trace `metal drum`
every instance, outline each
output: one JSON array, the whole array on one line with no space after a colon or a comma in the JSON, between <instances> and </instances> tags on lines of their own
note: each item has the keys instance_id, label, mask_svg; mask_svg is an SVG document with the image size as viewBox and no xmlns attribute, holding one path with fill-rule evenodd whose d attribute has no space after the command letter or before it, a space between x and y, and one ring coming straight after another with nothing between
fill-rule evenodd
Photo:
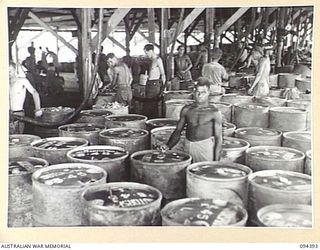
<instances>
[{"instance_id":1,"label":"metal drum","mask_svg":"<svg viewBox=\"0 0 320 250\"><path fill-rule=\"evenodd\" d=\"M177 90L173 91L164 91L163 93L164 97L164 101L166 101L174 99L191 99L193 98L193 94L192 91L180 90Z\"/></svg>"},{"instance_id":2,"label":"metal drum","mask_svg":"<svg viewBox=\"0 0 320 250\"><path fill-rule=\"evenodd\" d=\"M287 132L283 134L283 137L282 146L296 149L301 151L305 153L309 150L311 149L311 132L303 131L294 131L290 132Z\"/></svg>"},{"instance_id":3,"label":"metal drum","mask_svg":"<svg viewBox=\"0 0 320 250\"><path fill-rule=\"evenodd\" d=\"M267 128L269 124L269 106L258 104L247 103L245 104L234 105L234 115L233 122L238 128L247 127L251 127L253 126Z\"/></svg>"},{"instance_id":4,"label":"metal drum","mask_svg":"<svg viewBox=\"0 0 320 250\"><path fill-rule=\"evenodd\" d=\"M178 120L180 119L180 113L183 107L190 104L194 103L194 100L186 99L173 99L165 102L165 117L170 118L172 118Z\"/></svg>"},{"instance_id":5,"label":"metal drum","mask_svg":"<svg viewBox=\"0 0 320 250\"><path fill-rule=\"evenodd\" d=\"M226 122L225 121L222 125L222 129L223 137L232 137L236 129L236 126L234 124Z\"/></svg>"},{"instance_id":6,"label":"metal drum","mask_svg":"<svg viewBox=\"0 0 320 250\"><path fill-rule=\"evenodd\" d=\"M300 77L300 75L299 74L287 73L279 73L278 76L278 84L279 88L294 88L295 86L295 82L296 78Z\"/></svg>"},{"instance_id":7,"label":"metal drum","mask_svg":"<svg viewBox=\"0 0 320 250\"><path fill-rule=\"evenodd\" d=\"M176 127L171 126L169 127L164 127L156 128L151 130L151 134L150 136L151 140L150 141L151 149L156 149L160 146L167 143L169 139ZM185 130L182 131L179 142L171 149L179 151L184 151L184 146L186 137L185 134Z\"/></svg>"},{"instance_id":8,"label":"metal drum","mask_svg":"<svg viewBox=\"0 0 320 250\"><path fill-rule=\"evenodd\" d=\"M82 192L90 186L105 183L106 181L107 173L102 168L92 165L76 163L66 163L54 165L37 170L32 176L33 194L33 222L34 226L80 226L81 224L83 208L80 197Z\"/></svg>"},{"instance_id":9,"label":"metal drum","mask_svg":"<svg viewBox=\"0 0 320 250\"><path fill-rule=\"evenodd\" d=\"M311 120L312 114L311 110L312 106L311 100L301 100L297 99L299 100L288 100L287 102L287 106L289 107L293 107L307 110L307 114L306 129L309 131L311 131L312 119Z\"/></svg>"},{"instance_id":10,"label":"metal drum","mask_svg":"<svg viewBox=\"0 0 320 250\"><path fill-rule=\"evenodd\" d=\"M219 102L214 102L216 103L209 102L210 105L215 107L220 111L223 116L223 120L227 122L231 122L232 118L232 104Z\"/></svg>"},{"instance_id":11,"label":"metal drum","mask_svg":"<svg viewBox=\"0 0 320 250\"><path fill-rule=\"evenodd\" d=\"M93 109L95 110L96 109L100 110L103 109L108 111L115 115L127 115L129 112L129 107L117 102L113 102L111 103L100 105L93 105Z\"/></svg>"},{"instance_id":12,"label":"metal drum","mask_svg":"<svg viewBox=\"0 0 320 250\"><path fill-rule=\"evenodd\" d=\"M116 182L112 183L104 184L93 186L85 190L81 197L84 206L83 213L82 225L93 226L151 226L160 225L161 218L160 215L160 208L162 196L159 190L147 185L131 182Z\"/></svg>"},{"instance_id":13,"label":"metal drum","mask_svg":"<svg viewBox=\"0 0 320 250\"><path fill-rule=\"evenodd\" d=\"M306 157L305 164L304 173L310 175L312 174L312 151L310 150L306 152Z\"/></svg>"},{"instance_id":14,"label":"metal drum","mask_svg":"<svg viewBox=\"0 0 320 250\"><path fill-rule=\"evenodd\" d=\"M49 164L46 160L38 158L32 157L26 157L22 156L17 158L11 158L9 161L9 179L8 202L8 227L32 227L32 183L31 176L33 172L40 168L48 166Z\"/></svg>"},{"instance_id":15,"label":"metal drum","mask_svg":"<svg viewBox=\"0 0 320 250\"><path fill-rule=\"evenodd\" d=\"M141 129L127 128L114 128L112 129L108 129L103 131L99 133L100 141L100 145L104 145L115 146L121 147L127 151L131 154L138 151L149 149L149 132L145 130Z\"/></svg>"},{"instance_id":16,"label":"metal drum","mask_svg":"<svg viewBox=\"0 0 320 250\"><path fill-rule=\"evenodd\" d=\"M238 205L222 200L218 200L198 198L186 198L173 201L168 204L161 210L162 222L162 226L198 226L217 227L221 226L225 227L232 226L232 227L245 226L248 218L248 213L242 206Z\"/></svg>"},{"instance_id":17,"label":"metal drum","mask_svg":"<svg viewBox=\"0 0 320 250\"><path fill-rule=\"evenodd\" d=\"M92 110L83 110L80 112L80 116L77 122L82 123L88 123L93 124L99 126L104 126L105 122L105 117L113 114L112 112L104 109L94 109Z\"/></svg>"},{"instance_id":18,"label":"metal drum","mask_svg":"<svg viewBox=\"0 0 320 250\"><path fill-rule=\"evenodd\" d=\"M273 146L256 146L246 150L246 166L250 167L254 172L264 170L285 170L299 172L303 172L304 163L305 155L304 153L298 150L290 148Z\"/></svg>"},{"instance_id":19,"label":"metal drum","mask_svg":"<svg viewBox=\"0 0 320 250\"><path fill-rule=\"evenodd\" d=\"M287 100L287 99L276 97L255 97L254 100L255 103L257 103L269 106L270 107L277 107L286 106Z\"/></svg>"},{"instance_id":20,"label":"metal drum","mask_svg":"<svg viewBox=\"0 0 320 250\"><path fill-rule=\"evenodd\" d=\"M32 148L31 143L37 140L42 139L38 136L26 134L11 134L13 135L9 135L9 158L21 157L22 156L26 157L30 156L34 156L34 152Z\"/></svg>"},{"instance_id":21,"label":"metal drum","mask_svg":"<svg viewBox=\"0 0 320 250\"><path fill-rule=\"evenodd\" d=\"M51 164L65 163L68 162L67 153L69 151L74 148L80 147L89 145L87 140L82 138L68 137L50 137L52 138L47 138L36 141L35 141L31 144L34 151L34 155L37 157L42 158L46 160Z\"/></svg>"},{"instance_id":22,"label":"metal drum","mask_svg":"<svg viewBox=\"0 0 320 250\"><path fill-rule=\"evenodd\" d=\"M246 127L244 128L240 128L235 130L235 137L238 138L242 139L246 141L250 144L251 147L258 146L281 146L281 140L282 132L272 129L256 127Z\"/></svg>"},{"instance_id":23,"label":"metal drum","mask_svg":"<svg viewBox=\"0 0 320 250\"><path fill-rule=\"evenodd\" d=\"M295 81L295 85L299 91L304 93L308 90L309 91L311 91L311 78L296 78Z\"/></svg>"},{"instance_id":24,"label":"metal drum","mask_svg":"<svg viewBox=\"0 0 320 250\"><path fill-rule=\"evenodd\" d=\"M129 176L128 165L127 160L129 153L124 149L120 147L110 146L105 146L101 145L99 146L93 146L83 147L72 150L68 152L67 157L69 162L91 164L103 168L108 174L108 182L123 181L127 181Z\"/></svg>"},{"instance_id":25,"label":"metal drum","mask_svg":"<svg viewBox=\"0 0 320 250\"><path fill-rule=\"evenodd\" d=\"M229 162L233 162L237 163L244 164L245 160L245 151L249 148L250 144L246 141L241 139L229 137L224 137L223 140L222 145L221 156L220 161Z\"/></svg>"},{"instance_id":26,"label":"metal drum","mask_svg":"<svg viewBox=\"0 0 320 250\"><path fill-rule=\"evenodd\" d=\"M146 129L146 125L145 122L147 121L147 117L142 115L132 114L128 114L126 115L111 115L105 118L105 127L108 128L114 128L125 127L129 128Z\"/></svg>"},{"instance_id":27,"label":"metal drum","mask_svg":"<svg viewBox=\"0 0 320 250\"><path fill-rule=\"evenodd\" d=\"M158 118L156 119L151 119L146 121L147 130L150 131L155 128L163 127L168 126L176 126L178 121L179 120L177 120L170 118Z\"/></svg>"}]
</instances>

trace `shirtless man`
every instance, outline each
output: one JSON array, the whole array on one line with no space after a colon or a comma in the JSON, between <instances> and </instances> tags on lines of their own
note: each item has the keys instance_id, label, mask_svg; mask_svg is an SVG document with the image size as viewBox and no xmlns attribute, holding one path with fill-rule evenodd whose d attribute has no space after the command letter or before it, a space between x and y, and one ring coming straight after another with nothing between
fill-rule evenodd
<instances>
[{"instance_id":1,"label":"shirtless man","mask_svg":"<svg viewBox=\"0 0 320 250\"><path fill-rule=\"evenodd\" d=\"M269 93L269 77L271 69L270 60L268 55L265 55L264 51L262 47L256 46L252 53L252 56L254 60L258 61L257 69L257 73L255 77L254 81L252 85L248 91L248 94L257 97L263 97L268 95Z\"/></svg>"},{"instance_id":2,"label":"shirtless man","mask_svg":"<svg viewBox=\"0 0 320 250\"><path fill-rule=\"evenodd\" d=\"M210 106L208 100L209 96L210 80L204 77L199 77L197 80L198 82L195 88L194 97L195 95L195 103L184 107L181 112L177 126L166 145L159 146L161 150L166 150L170 149L176 145L180 139L181 133L187 124L186 137L184 151L190 154L193 158L193 162L208 161L219 161L222 144L222 117L221 113L217 108Z\"/></svg>"},{"instance_id":3,"label":"shirtless man","mask_svg":"<svg viewBox=\"0 0 320 250\"><path fill-rule=\"evenodd\" d=\"M155 98L155 100L155 101L150 102L145 104L145 112L148 117L151 118L159 117L158 112L158 100L156 100L157 97L161 94L161 90L165 84L166 82L166 77L165 73L162 59L154 52L154 47L152 44L148 44L144 46L144 51L146 55L150 60L151 58L151 63L149 71L148 80L146 84L146 98Z\"/></svg>"},{"instance_id":4,"label":"shirtless man","mask_svg":"<svg viewBox=\"0 0 320 250\"><path fill-rule=\"evenodd\" d=\"M130 70L126 64L118 59L113 53L110 53L106 55L106 60L111 70L112 74L111 88L112 88L116 87L117 91L116 93L115 100L120 103L122 103L126 105L130 105L132 98L132 94L131 85L133 78Z\"/></svg>"},{"instance_id":5,"label":"shirtless man","mask_svg":"<svg viewBox=\"0 0 320 250\"><path fill-rule=\"evenodd\" d=\"M35 89L25 77L18 77L15 70L16 64L10 61L9 68L9 96L10 114L15 114L19 115L24 116L24 112L23 107L25 101L26 95L26 89L33 97L34 102L35 106L35 116L38 117L42 115L42 112L40 104L40 98L38 93ZM19 121L15 121L10 118L9 129L10 134L19 134L23 133L24 127L24 123Z\"/></svg>"}]
</instances>

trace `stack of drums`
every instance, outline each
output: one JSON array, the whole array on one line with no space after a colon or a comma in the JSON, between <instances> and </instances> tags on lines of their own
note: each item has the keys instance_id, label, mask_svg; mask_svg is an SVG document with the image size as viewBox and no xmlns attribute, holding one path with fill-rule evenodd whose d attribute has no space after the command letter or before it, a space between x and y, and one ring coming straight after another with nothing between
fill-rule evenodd
<instances>
[{"instance_id":1,"label":"stack of drums","mask_svg":"<svg viewBox=\"0 0 320 250\"><path fill-rule=\"evenodd\" d=\"M24 156L16 158L11 158L9 161L9 179L8 202L8 227L32 227L32 208L33 204L32 193L32 183L31 176L34 171L43 167L48 166L48 162L43 159L32 157L27 157Z\"/></svg>"},{"instance_id":2,"label":"stack of drums","mask_svg":"<svg viewBox=\"0 0 320 250\"><path fill-rule=\"evenodd\" d=\"M235 131L235 137L238 138L242 139L246 141L250 144L251 147L258 146L281 146L281 139L282 133L276 130L266 128L254 127L248 127L244 128L240 128Z\"/></svg>"},{"instance_id":3,"label":"stack of drums","mask_svg":"<svg viewBox=\"0 0 320 250\"><path fill-rule=\"evenodd\" d=\"M78 163L91 164L103 168L108 174L108 182L127 181L129 177L129 172L128 168L127 159L129 155L127 151L120 147L110 146L105 146L102 145L98 146L90 146L78 148L72 150L67 153L67 157L69 162Z\"/></svg>"},{"instance_id":4,"label":"stack of drums","mask_svg":"<svg viewBox=\"0 0 320 250\"><path fill-rule=\"evenodd\" d=\"M99 126L104 126L105 122L105 117L113 114L109 111L104 109L94 109L92 110L84 110L80 112L80 116L77 122L82 123L88 123L93 124Z\"/></svg>"},{"instance_id":5,"label":"stack of drums","mask_svg":"<svg viewBox=\"0 0 320 250\"><path fill-rule=\"evenodd\" d=\"M302 131L306 130L307 116L307 111L308 110L291 107L274 107L270 109L270 114L269 127L283 132L294 131Z\"/></svg>"},{"instance_id":6,"label":"stack of drums","mask_svg":"<svg viewBox=\"0 0 320 250\"><path fill-rule=\"evenodd\" d=\"M59 129L59 136L64 137L72 137L83 138L87 140L88 140L89 144L92 145L97 145L99 142L99 134L102 130L105 127L101 126L87 123L73 123L75 124L70 124L61 126L57 129Z\"/></svg>"},{"instance_id":7,"label":"stack of drums","mask_svg":"<svg viewBox=\"0 0 320 250\"><path fill-rule=\"evenodd\" d=\"M237 163L244 164L245 160L245 153L248 148L249 148L250 144L246 141L241 139L229 137L224 137L223 140L221 153L220 157L221 157L220 161L229 162L233 162Z\"/></svg>"},{"instance_id":8,"label":"stack of drums","mask_svg":"<svg viewBox=\"0 0 320 250\"><path fill-rule=\"evenodd\" d=\"M25 134L12 134L14 135L9 135L9 158L22 157L20 156L26 157L30 156L34 156L34 152L32 148L31 143L37 140L42 139L38 136Z\"/></svg>"},{"instance_id":9,"label":"stack of drums","mask_svg":"<svg viewBox=\"0 0 320 250\"><path fill-rule=\"evenodd\" d=\"M302 204L311 205L312 194L311 181L311 176L304 174L290 171L274 170L266 170L257 172L249 176L249 201L248 208L249 212L250 220L252 224L257 224L257 212L262 208L269 205L276 204L285 204L300 205Z\"/></svg>"},{"instance_id":10,"label":"stack of drums","mask_svg":"<svg viewBox=\"0 0 320 250\"><path fill-rule=\"evenodd\" d=\"M37 117L36 119L41 122L58 123L63 121L64 120L74 112L74 108L66 107L49 107L47 108L41 108L43 114L41 117ZM42 138L53 137L57 137L59 132L57 128L37 127L35 129L36 133Z\"/></svg>"},{"instance_id":11,"label":"stack of drums","mask_svg":"<svg viewBox=\"0 0 320 250\"><path fill-rule=\"evenodd\" d=\"M68 162L67 153L69 151L74 148L80 147L89 145L87 140L82 138L68 137L53 137L51 138L47 138L35 141L31 144L34 151L34 155L37 157L42 158L46 160L51 164L65 163Z\"/></svg>"},{"instance_id":12,"label":"stack of drums","mask_svg":"<svg viewBox=\"0 0 320 250\"><path fill-rule=\"evenodd\" d=\"M102 168L86 164L80 164L67 163L63 164L54 165L37 170L32 176L33 194L33 226L78 226L82 225L82 214L81 193L88 187L93 185L102 184L106 182L107 173Z\"/></svg>"},{"instance_id":13,"label":"stack of drums","mask_svg":"<svg viewBox=\"0 0 320 250\"><path fill-rule=\"evenodd\" d=\"M311 101L309 100L288 100L287 102L287 106L289 107L293 107L307 110L307 114L306 129L310 131L311 129L311 114L312 116L311 109Z\"/></svg>"},{"instance_id":14,"label":"stack of drums","mask_svg":"<svg viewBox=\"0 0 320 250\"><path fill-rule=\"evenodd\" d=\"M254 171L269 170L285 170L298 172L303 173L304 165L305 154L298 150L290 148L273 146L258 146L247 149L246 154L246 158L245 165L249 167Z\"/></svg>"},{"instance_id":15,"label":"stack of drums","mask_svg":"<svg viewBox=\"0 0 320 250\"><path fill-rule=\"evenodd\" d=\"M163 153L155 150L148 150L144 151L137 152L131 155L131 181L147 184L152 186L160 190L164 197L165 201L168 201L185 197L185 191L186 181L185 170L187 166L191 164L192 157L186 153L175 151L168 151Z\"/></svg>"},{"instance_id":16,"label":"stack of drums","mask_svg":"<svg viewBox=\"0 0 320 250\"><path fill-rule=\"evenodd\" d=\"M116 182L105 184L92 186L86 190L82 195L83 211L83 216L82 225L91 226L155 226L161 224L160 210L162 195L160 191L150 186L138 183L130 182Z\"/></svg>"},{"instance_id":17,"label":"stack of drums","mask_svg":"<svg viewBox=\"0 0 320 250\"><path fill-rule=\"evenodd\" d=\"M233 118L234 123L238 128L247 127L257 126L258 127L267 128L269 124L269 106L264 105L260 104L253 104L249 103L249 104L245 103L247 104L243 104L235 105L234 108L234 120Z\"/></svg>"},{"instance_id":18,"label":"stack of drums","mask_svg":"<svg viewBox=\"0 0 320 250\"><path fill-rule=\"evenodd\" d=\"M100 132L99 136L99 140L101 145L105 145L121 147L127 151L131 154L138 151L145 150L149 148L149 132L143 129L125 128L114 128L112 129L108 129L101 132Z\"/></svg>"},{"instance_id":19,"label":"stack of drums","mask_svg":"<svg viewBox=\"0 0 320 250\"><path fill-rule=\"evenodd\" d=\"M170 118L174 118L172 119L179 120L180 118L180 113L183 107L190 104L194 103L194 100L188 99L173 99L165 102L165 117Z\"/></svg>"},{"instance_id":20,"label":"stack of drums","mask_svg":"<svg viewBox=\"0 0 320 250\"><path fill-rule=\"evenodd\" d=\"M170 137L174 131L176 127L171 126L167 127L163 127L152 129L151 132L150 139L151 149L156 149L160 146L167 143ZM185 130L183 130L179 141L173 148L173 150L183 151L185 140Z\"/></svg>"},{"instance_id":21,"label":"stack of drums","mask_svg":"<svg viewBox=\"0 0 320 250\"><path fill-rule=\"evenodd\" d=\"M240 205L221 200L206 199L200 198L187 198L185 199L181 199L171 202L164 207L161 211L162 221L162 226L209 226L207 227L229 226L236 227L245 226L248 218L248 214L246 210Z\"/></svg>"},{"instance_id":22,"label":"stack of drums","mask_svg":"<svg viewBox=\"0 0 320 250\"><path fill-rule=\"evenodd\" d=\"M242 205L242 206L246 207L248 198L248 188L247 181L248 175L252 173L251 169L243 165L235 163L215 162L200 162L190 165L187 169L187 182L186 191L187 197L210 198L223 200Z\"/></svg>"},{"instance_id":23,"label":"stack of drums","mask_svg":"<svg viewBox=\"0 0 320 250\"><path fill-rule=\"evenodd\" d=\"M125 127L130 128L145 129L146 127L145 121L146 122L147 121L147 117L142 115L132 114L128 114L126 115L111 115L106 117L105 120L105 127L108 128L116 128Z\"/></svg>"}]
</instances>

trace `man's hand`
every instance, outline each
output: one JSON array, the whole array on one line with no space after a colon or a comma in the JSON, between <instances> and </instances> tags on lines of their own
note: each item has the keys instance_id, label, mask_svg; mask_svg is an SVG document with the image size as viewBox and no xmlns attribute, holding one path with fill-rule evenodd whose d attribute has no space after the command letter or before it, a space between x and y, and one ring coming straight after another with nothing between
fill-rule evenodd
<instances>
[{"instance_id":1,"label":"man's hand","mask_svg":"<svg viewBox=\"0 0 320 250\"><path fill-rule=\"evenodd\" d=\"M253 90L252 86L248 91L248 94L252 94Z\"/></svg>"},{"instance_id":2,"label":"man's hand","mask_svg":"<svg viewBox=\"0 0 320 250\"><path fill-rule=\"evenodd\" d=\"M157 148L160 150L160 151L165 152L169 150L170 150L168 146L165 144L161 145Z\"/></svg>"},{"instance_id":3,"label":"man's hand","mask_svg":"<svg viewBox=\"0 0 320 250\"><path fill-rule=\"evenodd\" d=\"M35 111L35 116L37 117L41 117L43 115L43 111L40 109Z\"/></svg>"}]
</instances>

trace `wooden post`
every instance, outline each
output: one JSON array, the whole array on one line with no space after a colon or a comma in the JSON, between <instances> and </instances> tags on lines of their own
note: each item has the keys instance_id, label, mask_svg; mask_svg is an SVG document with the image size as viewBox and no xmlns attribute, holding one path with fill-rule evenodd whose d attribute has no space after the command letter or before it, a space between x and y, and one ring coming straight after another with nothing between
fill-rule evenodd
<instances>
[{"instance_id":1,"label":"wooden post","mask_svg":"<svg viewBox=\"0 0 320 250\"><path fill-rule=\"evenodd\" d=\"M155 43L155 15L154 8L149 8L147 9L148 17L148 26L149 36L149 40L151 43Z\"/></svg>"},{"instance_id":2,"label":"wooden post","mask_svg":"<svg viewBox=\"0 0 320 250\"><path fill-rule=\"evenodd\" d=\"M168 75L169 70L168 67L169 63L167 63L167 57L168 39L168 8L161 8L161 15L160 42L160 54L163 61L166 75Z\"/></svg>"},{"instance_id":3,"label":"wooden post","mask_svg":"<svg viewBox=\"0 0 320 250\"><path fill-rule=\"evenodd\" d=\"M277 39L278 46L277 51L276 67L281 67L282 61L282 55L284 40L284 36L285 26L284 28L285 22L285 9L284 7L280 7L279 19L278 22Z\"/></svg>"},{"instance_id":4,"label":"wooden post","mask_svg":"<svg viewBox=\"0 0 320 250\"><path fill-rule=\"evenodd\" d=\"M82 13L81 17L82 29L82 60L83 82L83 96L85 96L88 94L90 81L91 81L91 74L92 56L90 44L91 38L90 32L91 22L90 13L91 15L91 9L87 8L83 8L81 13ZM89 97L89 101L88 104L90 105L92 101Z\"/></svg>"},{"instance_id":5,"label":"wooden post","mask_svg":"<svg viewBox=\"0 0 320 250\"><path fill-rule=\"evenodd\" d=\"M205 21L207 25L206 26L205 35L206 33L205 42L207 45L208 43L208 58L210 63L211 53L211 45L214 38L214 27L215 9L213 8L207 8L206 11L206 19Z\"/></svg>"},{"instance_id":6,"label":"wooden post","mask_svg":"<svg viewBox=\"0 0 320 250\"><path fill-rule=\"evenodd\" d=\"M131 31L129 26L129 22L130 18L129 14L124 18L125 28L125 32L126 34L125 39L126 55L129 56L130 56L130 43L131 37L130 33ZM134 20L131 21L134 22Z\"/></svg>"}]
</instances>

